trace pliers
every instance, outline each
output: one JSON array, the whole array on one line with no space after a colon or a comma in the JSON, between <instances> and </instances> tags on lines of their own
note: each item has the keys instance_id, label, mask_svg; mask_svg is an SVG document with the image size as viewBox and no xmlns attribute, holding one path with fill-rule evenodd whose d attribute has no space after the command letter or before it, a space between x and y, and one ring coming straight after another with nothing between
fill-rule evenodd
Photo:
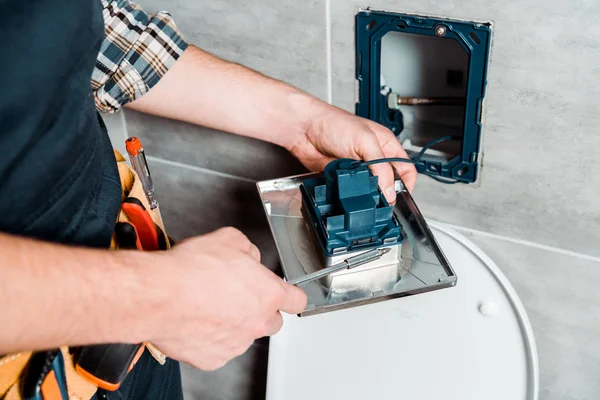
<instances>
[{"instance_id":1,"label":"pliers","mask_svg":"<svg viewBox=\"0 0 600 400\"><path fill-rule=\"evenodd\" d=\"M127 197L122 204L122 209L130 220L136 232L136 235L139 240L141 247L138 247L139 250L150 251L166 249L166 241L164 233L161 230L154 222L141 201L135 197ZM123 248L118 237L119 247Z\"/></svg>"}]
</instances>

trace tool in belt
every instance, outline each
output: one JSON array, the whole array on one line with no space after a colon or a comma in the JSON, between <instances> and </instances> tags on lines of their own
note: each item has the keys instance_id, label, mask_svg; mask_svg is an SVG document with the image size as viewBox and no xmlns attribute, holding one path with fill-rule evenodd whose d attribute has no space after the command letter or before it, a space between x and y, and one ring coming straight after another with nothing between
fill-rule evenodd
<instances>
[{"instance_id":1,"label":"tool in belt","mask_svg":"<svg viewBox=\"0 0 600 400\"><path fill-rule=\"evenodd\" d=\"M48 351L32 352L25 352L0 357L0 400L89 400L99 388L111 391L117 390L120 385L139 359L146 348L160 364L165 364L166 356L148 342L137 344L106 344L71 348L65 347ZM141 144L137 138L130 138L126 144L133 166L144 175L140 177L127 163L121 154L115 150L122 189L122 203L111 242L110 250L125 249L134 249L146 251L165 250L170 249L172 241L166 233L154 194L149 173Z\"/></svg>"}]
</instances>

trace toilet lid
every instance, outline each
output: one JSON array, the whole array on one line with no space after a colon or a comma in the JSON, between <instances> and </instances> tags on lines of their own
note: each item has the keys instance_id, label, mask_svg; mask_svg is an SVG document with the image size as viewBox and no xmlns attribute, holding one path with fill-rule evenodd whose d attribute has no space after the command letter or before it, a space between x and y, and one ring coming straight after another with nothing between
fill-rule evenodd
<instances>
[{"instance_id":1,"label":"toilet lid","mask_svg":"<svg viewBox=\"0 0 600 400\"><path fill-rule=\"evenodd\" d=\"M446 399L477 400L538 399L538 372L537 355L532 330L525 311L513 288L493 261L466 238L442 224L428 222L440 246L459 278L456 287L303 318L286 315L283 329L270 340L267 392L267 400L369 399Z\"/></svg>"}]
</instances>

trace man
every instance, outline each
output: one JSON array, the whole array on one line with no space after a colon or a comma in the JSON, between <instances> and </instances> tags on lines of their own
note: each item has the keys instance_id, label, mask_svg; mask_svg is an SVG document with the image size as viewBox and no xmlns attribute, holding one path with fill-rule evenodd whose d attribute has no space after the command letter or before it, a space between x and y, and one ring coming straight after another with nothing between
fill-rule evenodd
<instances>
[{"instance_id":1,"label":"man","mask_svg":"<svg viewBox=\"0 0 600 400\"><path fill-rule=\"evenodd\" d=\"M205 370L214 370L245 351L256 338L274 334L283 325L280 312L299 313L307 301L301 289L288 285L260 264L259 250L239 231L229 228L187 240L168 252L107 251L120 205L121 191L115 161L106 132L95 110L114 112L125 104L133 110L193 123L271 142L286 148L311 170L320 170L334 158L375 159L385 157L407 157L394 135L385 128L324 103L296 89L238 65L226 62L184 42L168 14L146 15L139 7L124 0L63 0L27 2L20 0L0 0L1 57L0 136L0 283L0 354L87 344L150 341L172 358ZM181 388L178 366L173 360L161 368L146 353L122 386L118 395L127 398L181 398ZM372 166L389 201L395 199L392 165ZM410 189L415 183L416 171L408 164L393 165Z\"/></svg>"}]
</instances>

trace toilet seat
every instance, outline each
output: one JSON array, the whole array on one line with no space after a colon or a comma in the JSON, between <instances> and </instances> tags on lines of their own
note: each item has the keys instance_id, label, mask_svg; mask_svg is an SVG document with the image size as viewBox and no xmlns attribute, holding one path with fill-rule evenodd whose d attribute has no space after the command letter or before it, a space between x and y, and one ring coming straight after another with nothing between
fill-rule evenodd
<instances>
[{"instance_id":1,"label":"toilet seat","mask_svg":"<svg viewBox=\"0 0 600 400\"><path fill-rule=\"evenodd\" d=\"M374 399L411 399L510 400L522 399L533 400L538 399L538 360L532 329L523 306L513 288L494 262L470 241L455 231L441 224L428 222L439 244L458 276L456 287L308 317L284 316L284 327L270 342L267 391L267 400Z\"/></svg>"}]
</instances>

